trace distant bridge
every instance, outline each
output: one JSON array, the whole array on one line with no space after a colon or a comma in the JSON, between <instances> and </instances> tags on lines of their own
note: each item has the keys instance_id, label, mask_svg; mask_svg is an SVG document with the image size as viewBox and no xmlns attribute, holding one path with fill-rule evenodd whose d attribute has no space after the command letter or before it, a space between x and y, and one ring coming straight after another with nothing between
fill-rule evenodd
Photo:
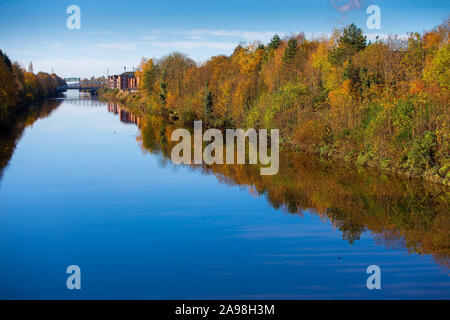
<instances>
[{"instance_id":1,"label":"distant bridge","mask_svg":"<svg viewBox=\"0 0 450 320\"><path fill-rule=\"evenodd\" d=\"M68 82L80 82L81 78L72 77L70 78L65 78L65 81Z\"/></svg>"},{"instance_id":2,"label":"distant bridge","mask_svg":"<svg viewBox=\"0 0 450 320\"><path fill-rule=\"evenodd\" d=\"M105 80L83 80L75 82L68 83L67 85L67 89L77 89L81 91L85 91L89 92L94 93L101 88L109 87L108 86L108 82L105 78ZM78 78L67 78L66 80L67 82L67 79L73 80Z\"/></svg>"}]
</instances>

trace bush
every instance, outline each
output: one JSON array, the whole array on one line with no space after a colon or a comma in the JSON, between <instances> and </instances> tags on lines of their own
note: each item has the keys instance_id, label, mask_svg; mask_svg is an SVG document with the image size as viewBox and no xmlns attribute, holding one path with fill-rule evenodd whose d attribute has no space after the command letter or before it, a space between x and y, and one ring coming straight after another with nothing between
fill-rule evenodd
<instances>
[{"instance_id":1,"label":"bush","mask_svg":"<svg viewBox=\"0 0 450 320\"><path fill-rule=\"evenodd\" d=\"M190 109L186 108L185 108L181 110L180 116L180 120L182 124L188 126L192 126L194 121L196 120L196 116L194 111Z\"/></svg>"},{"instance_id":2,"label":"bush","mask_svg":"<svg viewBox=\"0 0 450 320\"><path fill-rule=\"evenodd\" d=\"M396 142L401 143L410 139L411 139L411 122L414 116L415 111L414 104L410 101L402 101L397 104L394 108L392 115L392 121L394 128L396 132Z\"/></svg>"},{"instance_id":3,"label":"bush","mask_svg":"<svg viewBox=\"0 0 450 320\"><path fill-rule=\"evenodd\" d=\"M435 154L437 146L437 142L436 133L427 131L423 135L423 136L414 140L412 145L408 153L407 159L405 163L404 162L404 167L414 174L418 174L427 170L431 169L436 163L435 158Z\"/></svg>"}]
</instances>

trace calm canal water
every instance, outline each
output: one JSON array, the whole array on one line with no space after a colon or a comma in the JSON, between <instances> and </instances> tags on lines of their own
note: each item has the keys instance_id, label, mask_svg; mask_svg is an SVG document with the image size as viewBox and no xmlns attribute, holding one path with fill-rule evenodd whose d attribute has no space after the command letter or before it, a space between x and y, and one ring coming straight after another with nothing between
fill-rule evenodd
<instances>
[{"instance_id":1,"label":"calm canal water","mask_svg":"<svg viewBox=\"0 0 450 320\"><path fill-rule=\"evenodd\" d=\"M449 188L410 181L368 170L357 170L299 155L283 154L279 174L272 177L260 177L258 168L251 166L224 166L202 167L176 166L171 163L168 139L173 128L159 118L138 117L115 105L94 100L70 90L64 98L46 102L19 121L15 130L1 139L0 164L0 299L359 299L411 299L450 298L449 257L450 239ZM71 291L66 288L66 268L70 265L80 265L82 276L82 289ZM366 286L368 265L379 265L382 272L382 290L369 291Z\"/></svg>"}]
</instances>

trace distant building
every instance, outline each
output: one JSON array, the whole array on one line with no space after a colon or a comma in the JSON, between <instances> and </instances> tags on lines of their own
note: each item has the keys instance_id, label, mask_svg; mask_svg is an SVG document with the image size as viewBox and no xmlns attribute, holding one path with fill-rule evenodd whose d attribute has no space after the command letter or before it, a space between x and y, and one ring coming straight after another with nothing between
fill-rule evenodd
<instances>
[{"instance_id":1,"label":"distant building","mask_svg":"<svg viewBox=\"0 0 450 320\"><path fill-rule=\"evenodd\" d=\"M108 76L108 86L110 89L114 89L118 88L118 77L120 76L116 75L110 75L112 76Z\"/></svg>"},{"instance_id":2,"label":"distant building","mask_svg":"<svg viewBox=\"0 0 450 320\"><path fill-rule=\"evenodd\" d=\"M110 89L115 89L117 88L123 91L124 90L131 90L129 91L135 90L139 87L141 79L135 75L135 71L128 71L130 72L125 72L119 75L116 75L108 76L108 81L109 85L108 85Z\"/></svg>"},{"instance_id":3,"label":"distant building","mask_svg":"<svg viewBox=\"0 0 450 320\"><path fill-rule=\"evenodd\" d=\"M136 88L136 82L135 73L133 72L125 72L118 76L118 88L121 90L127 90L131 88Z\"/></svg>"}]
</instances>

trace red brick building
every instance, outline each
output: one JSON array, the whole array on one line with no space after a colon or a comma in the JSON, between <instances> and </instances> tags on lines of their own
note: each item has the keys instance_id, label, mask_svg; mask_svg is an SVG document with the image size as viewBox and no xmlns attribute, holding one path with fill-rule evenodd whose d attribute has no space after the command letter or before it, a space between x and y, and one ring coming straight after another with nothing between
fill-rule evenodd
<instances>
[{"instance_id":1,"label":"red brick building","mask_svg":"<svg viewBox=\"0 0 450 320\"><path fill-rule=\"evenodd\" d=\"M108 76L108 85L110 89L130 90L134 89L135 90L139 87L140 81L140 77L136 77L134 70L133 72L129 71L131 72L125 72L119 75L116 75Z\"/></svg>"},{"instance_id":2,"label":"red brick building","mask_svg":"<svg viewBox=\"0 0 450 320\"><path fill-rule=\"evenodd\" d=\"M118 88L121 90L127 90L131 88L136 88L136 82L135 73L133 72L125 72L118 76Z\"/></svg>"},{"instance_id":3,"label":"red brick building","mask_svg":"<svg viewBox=\"0 0 450 320\"><path fill-rule=\"evenodd\" d=\"M110 89L114 89L118 88L118 77L120 76L116 75L111 75L113 76L108 76L108 86Z\"/></svg>"}]
</instances>

